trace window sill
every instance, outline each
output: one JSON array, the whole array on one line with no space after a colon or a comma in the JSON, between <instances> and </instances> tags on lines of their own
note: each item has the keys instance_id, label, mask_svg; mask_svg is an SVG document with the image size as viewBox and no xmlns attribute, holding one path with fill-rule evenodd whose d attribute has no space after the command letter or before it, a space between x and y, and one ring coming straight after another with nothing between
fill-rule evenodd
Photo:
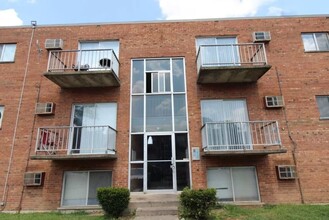
<instances>
[{"instance_id":1,"label":"window sill","mask_svg":"<svg viewBox=\"0 0 329 220\"><path fill-rule=\"evenodd\" d=\"M13 63L16 61L0 61L0 64Z\"/></svg>"},{"instance_id":2,"label":"window sill","mask_svg":"<svg viewBox=\"0 0 329 220\"><path fill-rule=\"evenodd\" d=\"M318 50L312 51L314 50L310 51L305 51L304 49L304 53L329 53L329 50L320 50L316 51Z\"/></svg>"},{"instance_id":3,"label":"window sill","mask_svg":"<svg viewBox=\"0 0 329 220\"><path fill-rule=\"evenodd\" d=\"M329 120L329 117L320 117L319 120Z\"/></svg>"}]
</instances>

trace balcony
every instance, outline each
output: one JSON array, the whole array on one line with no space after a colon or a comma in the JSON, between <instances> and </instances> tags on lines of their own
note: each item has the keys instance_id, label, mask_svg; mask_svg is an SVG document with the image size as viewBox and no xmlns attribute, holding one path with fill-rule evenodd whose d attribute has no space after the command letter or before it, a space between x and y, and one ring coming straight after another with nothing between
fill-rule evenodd
<instances>
[{"instance_id":1,"label":"balcony","mask_svg":"<svg viewBox=\"0 0 329 220\"><path fill-rule=\"evenodd\" d=\"M278 123L275 121L251 121L247 122L213 122L207 123L201 128L202 136L203 155L224 156L249 155L265 155L272 154L285 153L288 151L282 147L279 131Z\"/></svg>"},{"instance_id":2,"label":"balcony","mask_svg":"<svg viewBox=\"0 0 329 220\"><path fill-rule=\"evenodd\" d=\"M116 141L116 130L108 126L63 126L59 127L49 127L39 128L37 134L35 154L31 156L31 159L38 160L58 160L99 159L116 159L116 153L115 149Z\"/></svg>"},{"instance_id":3,"label":"balcony","mask_svg":"<svg viewBox=\"0 0 329 220\"><path fill-rule=\"evenodd\" d=\"M243 44L212 45L200 45L197 57L197 68L198 78L197 82L202 84L211 83L248 83L255 82L265 74L271 67L267 62L265 47L263 43L247 43Z\"/></svg>"},{"instance_id":4,"label":"balcony","mask_svg":"<svg viewBox=\"0 0 329 220\"><path fill-rule=\"evenodd\" d=\"M72 88L95 87L115 87L120 85L119 76L119 61L112 49L99 49L97 50L70 50L50 51L49 55L47 72L43 75L62 88Z\"/></svg>"}]
</instances>

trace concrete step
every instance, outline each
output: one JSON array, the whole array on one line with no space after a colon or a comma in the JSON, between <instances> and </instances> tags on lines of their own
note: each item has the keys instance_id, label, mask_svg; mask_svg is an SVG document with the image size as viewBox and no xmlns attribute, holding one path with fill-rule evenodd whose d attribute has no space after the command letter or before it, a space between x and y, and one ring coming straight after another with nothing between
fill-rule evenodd
<instances>
[{"instance_id":1,"label":"concrete step","mask_svg":"<svg viewBox=\"0 0 329 220\"><path fill-rule=\"evenodd\" d=\"M136 209L136 216L155 216L172 215L178 215L178 210L177 206L166 206L164 207L144 207L140 208L140 207Z\"/></svg>"},{"instance_id":2,"label":"concrete step","mask_svg":"<svg viewBox=\"0 0 329 220\"><path fill-rule=\"evenodd\" d=\"M180 219L176 216L178 215L164 215L160 216L137 216L133 219L136 220L176 220Z\"/></svg>"},{"instance_id":3,"label":"concrete step","mask_svg":"<svg viewBox=\"0 0 329 220\"><path fill-rule=\"evenodd\" d=\"M129 206L129 208L132 212L134 209L136 213L136 217L164 216L171 217L173 217L170 219L177 219L178 210L179 202L178 195L176 194L131 194L131 198ZM157 220L159 220L158 217Z\"/></svg>"}]
</instances>

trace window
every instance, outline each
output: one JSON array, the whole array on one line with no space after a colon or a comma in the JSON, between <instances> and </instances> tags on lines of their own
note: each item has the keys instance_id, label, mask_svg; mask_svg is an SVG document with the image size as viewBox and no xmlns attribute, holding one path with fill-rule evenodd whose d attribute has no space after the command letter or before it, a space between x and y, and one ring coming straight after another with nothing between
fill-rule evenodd
<instances>
[{"instance_id":1,"label":"window","mask_svg":"<svg viewBox=\"0 0 329 220\"><path fill-rule=\"evenodd\" d=\"M320 114L320 119L329 119L329 96L317 96L316 98Z\"/></svg>"},{"instance_id":2,"label":"window","mask_svg":"<svg viewBox=\"0 0 329 220\"><path fill-rule=\"evenodd\" d=\"M302 33L302 38L304 46L305 51L329 51L329 41L328 34L326 33Z\"/></svg>"},{"instance_id":3,"label":"window","mask_svg":"<svg viewBox=\"0 0 329 220\"><path fill-rule=\"evenodd\" d=\"M16 44L0 44L0 62L13 62L14 60L16 48Z\"/></svg>"},{"instance_id":4,"label":"window","mask_svg":"<svg viewBox=\"0 0 329 220\"><path fill-rule=\"evenodd\" d=\"M72 141L71 152L76 154L80 153L91 154L93 153L98 154L103 153L107 153L115 148L116 131L115 133L116 126L117 104L115 103L96 103L92 104L77 104L73 106L73 112L72 116L71 123L74 127Z\"/></svg>"},{"instance_id":5,"label":"window","mask_svg":"<svg viewBox=\"0 0 329 220\"><path fill-rule=\"evenodd\" d=\"M278 175L279 179L295 179L297 177L296 170L295 166L287 165L279 165L278 167L277 165Z\"/></svg>"},{"instance_id":6,"label":"window","mask_svg":"<svg viewBox=\"0 0 329 220\"><path fill-rule=\"evenodd\" d=\"M239 49L237 45L237 37L218 37L216 38L197 38L196 40L197 48L197 52L199 52L202 58L202 64L205 66L225 66L240 65L240 60Z\"/></svg>"},{"instance_id":7,"label":"window","mask_svg":"<svg viewBox=\"0 0 329 220\"><path fill-rule=\"evenodd\" d=\"M232 100L221 100L202 100L201 103L202 121L203 125L207 124L205 128L207 132L204 133L207 141L207 148L210 150L233 150L252 149L252 141L251 132L249 126L247 122L249 121L247 108L246 101L242 99Z\"/></svg>"},{"instance_id":8,"label":"window","mask_svg":"<svg viewBox=\"0 0 329 220\"><path fill-rule=\"evenodd\" d=\"M2 126L2 122L4 110L4 106L0 106L0 129Z\"/></svg>"},{"instance_id":9,"label":"window","mask_svg":"<svg viewBox=\"0 0 329 220\"><path fill-rule=\"evenodd\" d=\"M62 198L62 206L77 206L94 205L98 205L97 194L97 188L102 187L110 187L112 184L112 171L69 171L64 173L63 189Z\"/></svg>"},{"instance_id":10,"label":"window","mask_svg":"<svg viewBox=\"0 0 329 220\"><path fill-rule=\"evenodd\" d=\"M251 201L259 201L258 181L255 167L218 167L214 168L209 168L207 171L207 182L208 188L215 188L217 192L216 196L220 201L224 202Z\"/></svg>"}]
</instances>

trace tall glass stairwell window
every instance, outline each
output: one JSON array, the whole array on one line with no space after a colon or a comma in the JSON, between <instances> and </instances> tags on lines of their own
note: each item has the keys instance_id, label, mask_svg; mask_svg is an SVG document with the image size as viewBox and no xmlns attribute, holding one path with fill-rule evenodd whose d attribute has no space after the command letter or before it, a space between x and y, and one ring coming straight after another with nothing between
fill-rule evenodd
<instances>
[{"instance_id":1,"label":"tall glass stairwell window","mask_svg":"<svg viewBox=\"0 0 329 220\"><path fill-rule=\"evenodd\" d=\"M117 103L96 103L94 104L77 104L73 106L72 128L73 127L71 139L71 154L101 154L114 153L116 134L116 119Z\"/></svg>"},{"instance_id":2,"label":"tall glass stairwell window","mask_svg":"<svg viewBox=\"0 0 329 220\"><path fill-rule=\"evenodd\" d=\"M100 41L84 42L80 42L79 46L80 52L80 54L78 54L78 58L77 63L82 67L86 67L86 69L91 70L103 70L109 68L114 68L112 67L111 67L113 59L118 58L119 56L119 41L115 40L110 40L112 41Z\"/></svg>"},{"instance_id":3,"label":"tall glass stairwell window","mask_svg":"<svg viewBox=\"0 0 329 220\"><path fill-rule=\"evenodd\" d=\"M248 118L247 108L245 100L201 100L202 121L204 126L206 126L207 142L208 150L235 150L252 149L252 141L250 129L248 123L249 119Z\"/></svg>"},{"instance_id":4,"label":"tall glass stairwell window","mask_svg":"<svg viewBox=\"0 0 329 220\"><path fill-rule=\"evenodd\" d=\"M186 104L185 69L183 58L160 58L156 59L132 59L131 109L130 170L130 189L132 192L143 191L162 190L176 191L181 190L185 187L190 185L190 172L189 167L188 140Z\"/></svg>"},{"instance_id":5,"label":"tall glass stairwell window","mask_svg":"<svg viewBox=\"0 0 329 220\"><path fill-rule=\"evenodd\" d=\"M211 67L212 66L231 66L240 65L240 61L239 50L237 44L237 37L214 37L210 38L204 37L196 39L197 49L197 53L200 53L202 60L202 65Z\"/></svg>"}]
</instances>

